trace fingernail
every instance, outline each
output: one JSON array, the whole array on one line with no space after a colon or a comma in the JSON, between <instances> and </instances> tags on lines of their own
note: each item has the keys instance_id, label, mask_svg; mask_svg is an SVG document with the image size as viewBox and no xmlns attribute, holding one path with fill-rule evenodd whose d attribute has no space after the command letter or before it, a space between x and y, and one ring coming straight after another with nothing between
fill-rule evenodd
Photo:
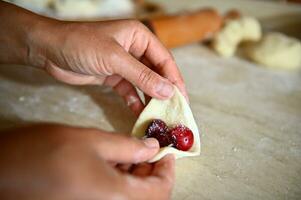
<instances>
[{"instance_id":1,"label":"fingernail","mask_svg":"<svg viewBox=\"0 0 301 200\"><path fill-rule=\"evenodd\" d=\"M158 141L154 138L147 138L143 140L144 144L149 148L158 148L159 146L159 145Z\"/></svg>"},{"instance_id":2,"label":"fingernail","mask_svg":"<svg viewBox=\"0 0 301 200\"><path fill-rule=\"evenodd\" d=\"M163 81L157 85L157 92L160 96L165 97L171 97L173 95L174 89L172 85L171 84L164 81Z\"/></svg>"}]
</instances>

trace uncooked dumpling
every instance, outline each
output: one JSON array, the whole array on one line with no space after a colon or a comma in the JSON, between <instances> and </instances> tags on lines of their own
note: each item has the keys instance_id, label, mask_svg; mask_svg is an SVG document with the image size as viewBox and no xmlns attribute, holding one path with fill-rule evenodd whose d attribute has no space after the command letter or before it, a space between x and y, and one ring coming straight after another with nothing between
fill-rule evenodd
<instances>
[{"instance_id":1,"label":"uncooked dumpling","mask_svg":"<svg viewBox=\"0 0 301 200\"><path fill-rule=\"evenodd\" d=\"M141 114L136 122L132 131L132 135L136 137L141 138L145 135L145 131L150 123L153 119L160 119L164 121L168 126L173 126L178 124L182 124L189 128L193 132L194 138L194 142L191 148L187 151L182 151L175 148L169 146L161 148L158 154L148 162L154 162L161 159L163 157L168 154L174 154L176 158L179 158L189 156L196 156L200 154L200 138L198 128L195 122L193 115L189 106L186 100L175 86L175 92L173 97L167 100L160 100L153 98L149 103Z\"/></svg>"}]
</instances>

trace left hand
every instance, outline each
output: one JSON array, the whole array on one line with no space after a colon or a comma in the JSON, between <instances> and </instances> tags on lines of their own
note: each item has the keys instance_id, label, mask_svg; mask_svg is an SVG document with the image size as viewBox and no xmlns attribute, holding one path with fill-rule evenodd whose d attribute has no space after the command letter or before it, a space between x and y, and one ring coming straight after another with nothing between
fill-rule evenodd
<instances>
[{"instance_id":1,"label":"left hand","mask_svg":"<svg viewBox=\"0 0 301 200\"><path fill-rule=\"evenodd\" d=\"M160 99L169 99L173 94L173 85L177 86L184 96L188 99L182 77L170 53L148 29L143 24L138 21L132 20L124 20L89 22L77 22L61 21L45 17L43 17L6 2L0 1L0 63L17 64L29 65L42 68L57 79L70 84L103 84L113 87L135 113L139 114L143 108L143 104L137 94L135 87L137 87L148 96Z\"/></svg>"},{"instance_id":2,"label":"left hand","mask_svg":"<svg viewBox=\"0 0 301 200\"><path fill-rule=\"evenodd\" d=\"M86 84L100 84L111 86L125 101L128 106L138 115L144 107L136 91L134 86L136 86L149 96L161 99L165 99L170 98L173 94L173 84L175 84L182 92L187 97L183 80L174 60L169 52L147 28L139 22L134 20L119 20L117 21L91 22L72 23L68 22L56 22L55 25L49 25L40 34L37 38L38 43L34 42L31 44L33 55L32 64L36 66L41 66L50 74L58 80L71 84L83 85ZM42 58L42 62L36 62L36 56Z\"/></svg>"}]
</instances>

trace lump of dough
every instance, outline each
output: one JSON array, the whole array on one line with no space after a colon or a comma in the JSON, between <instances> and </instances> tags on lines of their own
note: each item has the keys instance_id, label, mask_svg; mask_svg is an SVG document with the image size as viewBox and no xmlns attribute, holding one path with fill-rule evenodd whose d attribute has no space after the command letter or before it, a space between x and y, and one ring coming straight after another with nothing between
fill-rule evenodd
<instances>
[{"instance_id":1,"label":"lump of dough","mask_svg":"<svg viewBox=\"0 0 301 200\"><path fill-rule=\"evenodd\" d=\"M135 11L135 4L133 0L5 0L15 4L37 13L42 14L53 17L57 17L63 19L78 19L83 18L106 17L129 17L134 15Z\"/></svg>"},{"instance_id":2,"label":"lump of dough","mask_svg":"<svg viewBox=\"0 0 301 200\"><path fill-rule=\"evenodd\" d=\"M192 147L187 151L182 151L175 148L169 146L161 148L157 155L148 162L154 162L161 159L161 158L170 153L175 155L175 158L179 158L189 156L196 156L200 154L200 138L198 128L195 122L193 115L189 106L186 100L175 86L175 93L173 97L167 100L160 100L153 98L146 107L140 115L136 122L132 131L132 135L136 137L141 138L145 135L145 131L150 123L153 119L160 119L164 121L168 126L173 126L178 124L182 124L189 128L193 132L194 138L194 143Z\"/></svg>"},{"instance_id":3,"label":"lump of dough","mask_svg":"<svg viewBox=\"0 0 301 200\"><path fill-rule=\"evenodd\" d=\"M234 19L230 19L226 21L224 26L215 36L213 40L213 49L220 55L224 57L230 57L234 55L239 44L244 41L256 41L260 40L262 33L260 24L257 19L250 17L245 16L238 18Z\"/></svg>"},{"instance_id":4,"label":"lump of dough","mask_svg":"<svg viewBox=\"0 0 301 200\"><path fill-rule=\"evenodd\" d=\"M24 8L32 11L38 13L45 13L47 10L49 6L52 1L53 0L7 0L5 1L13 3Z\"/></svg>"},{"instance_id":5,"label":"lump of dough","mask_svg":"<svg viewBox=\"0 0 301 200\"><path fill-rule=\"evenodd\" d=\"M54 0L53 2L53 6L56 12L57 16L65 18L87 17L91 17L96 15L98 11L99 3L98 1L84 0L80 0L76 1L72 0Z\"/></svg>"},{"instance_id":6,"label":"lump of dough","mask_svg":"<svg viewBox=\"0 0 301 200\"><path fill-rule=\"evenodd\" d=\"M129 0L76 0L78 1L70 0L52 0L52 3L58 17L66 19L80 18L99 17L112 17L129 16L133 15L135 9L135 5L133 1Z\"/></svg>"},{"instance_id":7,"label":"lump of dough","mask_svg":"<svg viewBox=\"0 0 301 200\"><path fill-rule=\"evenodd\" d=\"M286 69L290 70L295 69L301 67L301 43L297 39L289 37L283 34L279 33L269 33L265 35L261 41L253 45L247 49L246 53L249 58L258 63L269 68L280 69Z\"/></svg>"}]
</instances>

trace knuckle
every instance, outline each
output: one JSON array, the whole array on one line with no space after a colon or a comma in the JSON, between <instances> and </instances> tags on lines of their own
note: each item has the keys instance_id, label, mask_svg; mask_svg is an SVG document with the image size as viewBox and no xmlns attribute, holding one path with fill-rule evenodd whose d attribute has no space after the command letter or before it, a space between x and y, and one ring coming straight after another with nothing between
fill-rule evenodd
<instances>
[{"instance_id":1,"label":"knuckle","mask_svg":"<svg viewBox=\"0 0 301 200\"><path fill-rule=\"evenodd\" d=\"M133 157L133 162L136 163L140 162L145 156L146 152L145 150L146 150L144 145L143 145L141 141L140 141L136 138L132 141L134 141L132 146L130 150L131 150Z\"/></svg>"},{"instance_id":2,"label":"knuckle","mask_svg":"<svg viewBox=\"0 0 301 200\"><path fill-rule=\"evenodd\" d=\"M98 59L97 58L96 73L100 75L104 75L106 76L111 75L113 74L113 70L110 64L108 64L106 60L102 57Z\"/></svg>"},{"instance_id":3,"label":"knuckle","mask_svg":"<svg viewBox=\"0 0 301 200\"><path fill-rule=\"evenodd\" d=\"M173 180L169 179L167 179L166 182L166 187L167 191L171 192L173 188Z\"/></svg>"},{"instance_id":4,"label":"knuckle","mask_svg":"<svg viewBox=\"0 0 301 200\"><path fill-rule=\"evenodd\" d=\"M149 37L149 35L148 35L150 32L148 28L141 22L137 20L129 19L131 20L127 20L126 26L132 30L133 30L134 33L138 33L137 32L145 36Z\"/></svg>"},{"instance_id":5,"label":"knuckle","mask_svg":"<svg viewBox=\"0 0 301 200\"><path fill-rule=\"evenodd\" d=\"M102 59L101 62L102 67L103 65L103 69L107 74L111 75L114 73L119 73L120 68L119 63L122 63L122 58L126 57L124 55L124 54L123 50L119 46L114 43L114 44L107 48L111 50L109 51L103 56L108 59Z\"/></svg>"},{"instance_id":6,"label":"knuckle","mask_svg":"<svg viewBox=\"0 0 301 200\"><path fill-rule=\"evenodd\" d=\"M120 184L121 187L122 185L120 192L121 190L121 192L126 198L127 199L133 199L133 198L132 194L133 195L132 191L133 191L137 188L139 187L139 183L136 181L134 177L130 175L125 175L127 176L123 176L119 184Z\"/></svg>"},{"instance_id":7,"label":"knuckle","mask_svg":"<svg viewBox=\"0 0 301 200\"><path fill-rule=\"evenodd\" d=\"M182 77L180 76L181 77L177 77L172 80L171 80L173 84L178 85L184 87L185 87L184 81Z\"/></svg>"},{"instance_id":8,"label":"knuckle","mask_svg":"<svg viewBox=\"0 0 301 200\"><path fill-rule=\"evenodd\" d=\"M152 76L154 76L153 72L149 69L147 68L145 68L140 72L138 80L143 87L148 87L150 90L151 88L149 88L151 84L150 84L152 81L154 77Z\"/></svg>"},{"instance_id":9,"label":"knuckle","mask_svg":"<svg viewBox=\"0 0 301 200\"><path fill-rule=\"evenodd\" d=\"M169 53L170 56L169 56L165 59L158 63L158 66L160 69L165 67L168 66L176 66L175 61L171 54Z\"/></svg>"},{"instance_id":10,"label":"knuckle","mask_svg":"<svg viewBox=\"0 0 301 200\"><path fill-rule=\"evenodd\" d=\"M162 180L162 187L163 187L165 191L171 192L173 188L174 184L174 177L172 176L165 176Z\"/></svg>"},{"instance_id":11,"label":"knuckle","mask_svg":"<svg viewBox=\"0 0 301 200\"><path fill-rule=\"evenodd\" d=\"M132 19L128 19L130 20L127 20L127 22L129 26L130 27L134 28L138 28L139 29L144 27L144 26L140 21Z\"/></svg>"},{"instance_id":12,"label":"knuckle","mask_svg":"<svg viewBox=\"0 0 301 200\"><path fill-rule=\"evenodd\" d=\"M164 194L164 198L163 196L162 199L170 199L173 187L173 185L169 183L165 183L167 182L163 183L161 187L162 191L163 192L164 190L164 193L161 194Z\"/></svg>"}]
</instances>

